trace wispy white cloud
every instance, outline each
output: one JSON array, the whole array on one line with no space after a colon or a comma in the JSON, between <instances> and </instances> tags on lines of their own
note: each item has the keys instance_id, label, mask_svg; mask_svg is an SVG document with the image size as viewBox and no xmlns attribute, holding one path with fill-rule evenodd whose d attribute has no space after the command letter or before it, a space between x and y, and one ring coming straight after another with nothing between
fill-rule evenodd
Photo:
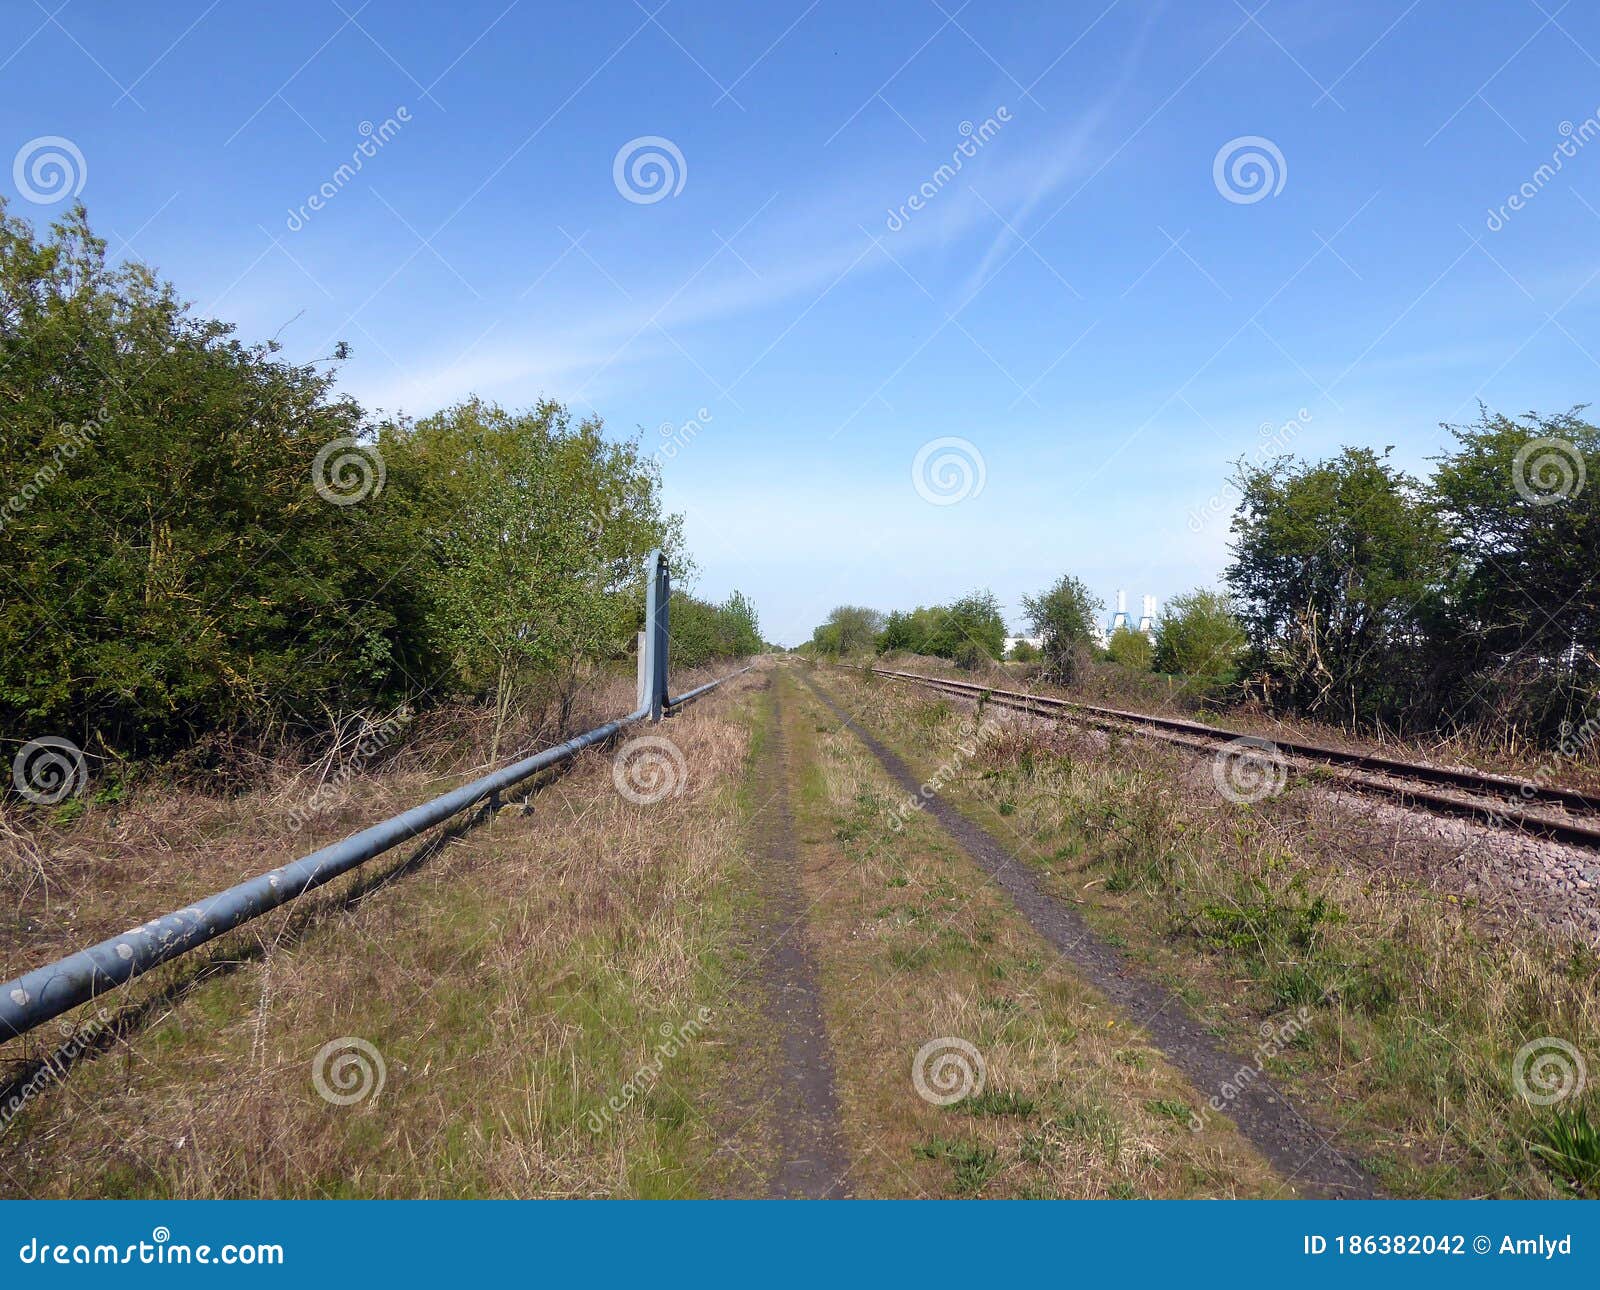
<instances>
[{"instance_id":1,"label":"wispy white cloud","mask_svg":"<svg viewBox=\"0 0 1600 1290\"><path fill-rule=\"evenodd\" d=\"M905 195L880 176L857 180L794 205L780 196L727 249L713 238L698 248L703 258L683 257L674 264L675 279L655 270L655 283L611 264L600 233L586 243L611 303L597 308L592 289L543 304L536 316L562 320L556 324L506 319L465 356L445 358L375 390L388 404L436 403L473 392L576 389L591 397L599 379L618 381L623 371L676 354L670 335L757 314L785 305L805 306L836 283L893 267L889 254L935 293L944 274L918 268L934 253L949 261L975 233L995 228L997 209L1011 222L1025 218L1046 195L1090 170L1094 134L1114 105L1115 89L1063 127L1043 133L1034 121L1012 124L918 215L891 234L884 217ZM1003 228L989 243L970 279L984 273L1009 236ZM948 158L932 144L916 163L931 170ZM910 153L900 159L906 172L921 178ZM871 245L873 236L881 240L888 256ZM626 299L615 287L625 281Z\"/></svg>"}]
</instances>

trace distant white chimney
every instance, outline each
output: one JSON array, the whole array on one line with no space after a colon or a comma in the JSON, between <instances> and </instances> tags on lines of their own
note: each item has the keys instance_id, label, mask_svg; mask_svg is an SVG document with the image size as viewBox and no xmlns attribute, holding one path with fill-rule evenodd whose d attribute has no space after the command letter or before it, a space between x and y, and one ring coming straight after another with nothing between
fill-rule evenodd
<instances>
[{"instance_id":1,"label":"distant white chimney","mask_svg":"<svg viewBox=\"0 0 1600 1290\"><path fill-rule=\"evenodd\" d=\"M1157 603L1157 597L1147 594L1143 598L1143 613L1137 629L1154 643L1155 635L1155 619Z\"/></svg>"},{"instance_id":2,"label":"distant white chimney","mask_svg":"<svg viewBox=\"0 0 1600 1290\"><path fill-rule=\"evenodd\" d=\"M1115 614L1107 631L1108 636L1121 628L1125 628L1130 625L1126 609L1126 594L1125 590L1118 590L1117 595L1117 606Z\"/></svg>"}]
</instances>

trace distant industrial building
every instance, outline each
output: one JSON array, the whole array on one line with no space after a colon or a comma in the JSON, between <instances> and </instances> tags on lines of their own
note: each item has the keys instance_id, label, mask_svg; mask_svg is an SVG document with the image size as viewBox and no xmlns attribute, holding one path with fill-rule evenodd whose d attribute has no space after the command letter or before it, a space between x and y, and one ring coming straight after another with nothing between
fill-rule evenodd
<instances>
[{"instance_id":1,"label":"distant industrial building","mask_svg":"<svg viewBox=\"0 0 1600 1290\"><path fill-rule=\"evenodd\" d=\"M1121 628L1135 630L1143 634L1154 644L1155 640L1155 626L1158 603L1156 596L1147 594L1143 596L1143 611L1136 625L1131 619L1128 612L1126 591L1118 590L1116 609L1108 624L1098 629L1097 641L1102 649L1108 646L1111 635Z\"/></svg>"}]
</instances>

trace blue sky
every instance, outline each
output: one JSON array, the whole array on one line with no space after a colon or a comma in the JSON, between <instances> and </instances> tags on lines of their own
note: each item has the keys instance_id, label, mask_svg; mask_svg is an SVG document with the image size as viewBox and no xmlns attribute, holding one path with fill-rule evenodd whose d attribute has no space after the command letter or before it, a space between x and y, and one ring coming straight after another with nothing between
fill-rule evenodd
<instances>
[{"instance_id":1,"label":"blue sky","mask_svg":"<svg viewBox=\"0 0 1600 1290\"><path fill-rule=\"evenodd\" d=\"M151 262L198 306L307 361L350 342L341 383L370 407L424 414L473 392L516 406L547 393L662 448L668 503L684 512L704 594L751 593L770 637L795 643L839 601L903 608L989 585L1008 605L1071 570L1102 594L1167 595L1213 581L1226 561L1229 462L1280 446L1314 458L1349 444L1386 445L1417 471L1449 441L1439 422L1474 418L1478 399L1506 413L1566 410L1600 389L1600 11L1554 0L1186 1L988 4L952 0L550 3L459 0L449 6L325 0L154 4L5 0L0 52L0 186L16 215L49 220L75 189L115 252Z\"/></svg>"}]
</instances>

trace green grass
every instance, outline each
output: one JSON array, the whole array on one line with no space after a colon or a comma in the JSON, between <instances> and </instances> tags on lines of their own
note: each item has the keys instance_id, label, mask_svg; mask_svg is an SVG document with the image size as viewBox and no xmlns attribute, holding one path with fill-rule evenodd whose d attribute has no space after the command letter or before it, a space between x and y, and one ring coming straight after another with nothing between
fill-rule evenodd
<instances>
[{"instance_id":1,"label":"green grass","mask_svg":"<svg viewBox=\"0 0 1600 1290\"><path fill-rule=\"evenodd\" d=\"M951 1166L953 1190L962 1195L976 1195L998 1170L998 1154L995 1148L969 1141L936 1136L926 1142L918 1144L912 1149L919 1158L946 1162Z\"/></svg>"},{"instance_id":2,"label":"green grass","mask_svg":"<svg viewBox=\"0 0 1600 1290\"><path fill-rule=\"evenodd\" d=\"M1315 815L1300 792L1240 811L1190 790L1181 755L1136 741L1093 758L1061 756L1025 731L1011 730L980 751L944 786L943 799L1013 847L1056 895L1077 905L1102 937L1119 945L1178 994L1223 1041L1247 1056L1261 1046L1269 1075L1344 1121L1351 1146L1401 1196L1595 1194L1599 1171L1594 1109L1567 1111L1534 1124L1507 1093L1507 1066L1529 1035L1564 1035L1589 1052L1600 1032L1600 956L1590 949L1557 947L1529 928L1505 936L1456 900L1441 900L1400 865L1378 882L1347 859L1351 841ZM886 691L869 724L920 773L938 739L943 711L910 692L896 703ZM1431 855L1420 840L1409 864Z\"/></svg>"},{"instance_id":3,"label":"green grass","mask_svg":"<svg viewBox=\"0 0 1600 1290\"><path fill-rule=\"evenodd\" d=\"M1179 1099L1152 1099L1145 1102L1146 1109L1152 1113L1186 1126L1190 1123L1193 1113L1188 1104Z\"/></svg>"},{"instance_id":4,"label":"green grass","mask_svg":"<svg viewBox=\"0 0 1600 1290\"><path fill-rule=\"evenodd\" d=\"M985 1089L981 1094L970 1096L951 1107L969 1114L987 1116L1003 1116L1026 1117L1033 1115L1035 1110L1035 1102L1014 1092L1002 1092L992 1089Z\"/></svg>"},{"instance_id":5,"label":"green grass","mask_svg":"<svg viewBox=\"0 0 1600 1290\"><path fill-rule=\"evenodd\" d=\"M1586 1106L1577 1106L1570 1110L1558 1109L1535 1129L1535 1137L1529 1144L1531 1152L1560 1178L1567 1189L1577 1196L1589 1198L1600 1197L1600 1125L1591 1120Z\"/></svg>"}]
</instances>

